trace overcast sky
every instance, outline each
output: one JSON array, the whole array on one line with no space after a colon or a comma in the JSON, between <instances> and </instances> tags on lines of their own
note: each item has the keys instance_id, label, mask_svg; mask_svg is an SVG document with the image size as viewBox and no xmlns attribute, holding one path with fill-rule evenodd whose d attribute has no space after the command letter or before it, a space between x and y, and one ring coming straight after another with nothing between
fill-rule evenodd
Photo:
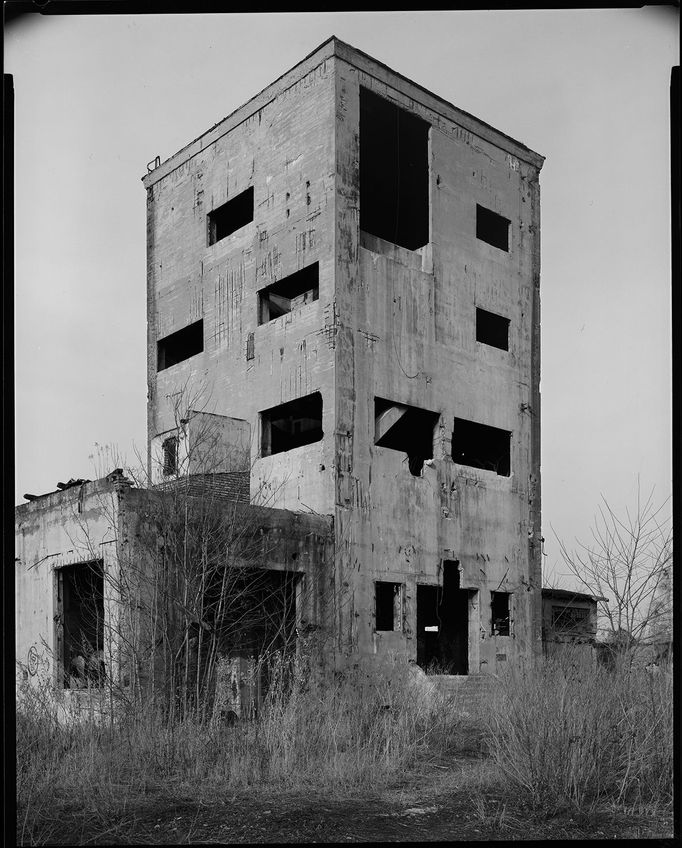
<instances>
[{"instance_id":1,"label":"overcast sky","mask_svg":"<svg viewBox=\"0 0 682 848\"><path fill-rule=\"evenodd\" d=\"M602 493L618 510L634 502L637 473L645 491L655 485L658 501L671 491L671 340L669 88L671 67L678 63L678 12L672 6L640 9L553 11L26 17L5 30L5 71L14 75L16 105L15 162L16 498L55 490L57 482L110 470L93 467L95 444L114 445L133 463L135 446L144 454L146 433L146 325L145 194L140 179L155 156L166 159L277 78L333 34L547 157L541 175L542 253L542 494L547 580L561 583L554 529L564 540L585 539Z\"/></svg>"}]
</instances>

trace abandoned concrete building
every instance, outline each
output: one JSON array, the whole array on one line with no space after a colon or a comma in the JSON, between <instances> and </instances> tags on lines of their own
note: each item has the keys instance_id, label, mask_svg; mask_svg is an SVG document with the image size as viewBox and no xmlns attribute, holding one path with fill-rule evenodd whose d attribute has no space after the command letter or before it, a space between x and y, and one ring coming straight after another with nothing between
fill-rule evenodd
<instances>
[{"instance_id":1,"label":"abandoned concrete building","mask_svg":"<svg viewBox=\"0 0 682 848\"><path fill-rule=\"evenodd\" d=\"M262 552L262 568L295 573L308 588L299 594L296 624L328 633L334 656L366 660L399 655L441 675L475 676L532 660L542 654L540 463L540 236L539 174L544 157L333 37L260 93L170 158L152 163L142 181L147 193L148 395L149 492L115 479L75 485L18 507L18 657L24 660L42 639L65 664L68 594L74 595L78 562L98 563L91 587L104 617L112 614L102 575L129 556L141 502L162 495L178 477L207 484L245 512L258 510L259 532L273 540ZM86 553L70 541L86 514L97 545ZM117 518L95 532L103 493L116 504ZM203 448L201 433L209 422L212 436Z\"/></svg>"}]
</instances>

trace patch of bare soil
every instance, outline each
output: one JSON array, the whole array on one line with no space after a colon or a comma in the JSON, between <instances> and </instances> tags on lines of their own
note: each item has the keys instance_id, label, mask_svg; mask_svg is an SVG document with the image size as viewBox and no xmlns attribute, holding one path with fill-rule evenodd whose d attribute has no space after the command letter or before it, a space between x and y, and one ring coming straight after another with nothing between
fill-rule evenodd
<instances>
[{"instance_id":1,"label":"patch of bare soil","mask_svg":"<svg viewBox=\"0 0 682 848\"><path fill-rule=\"evenodd\" d=\"M268 788L221 796L217 791L206 797L171 797L164 791L124 807L115 821L104 825L75 812L62 811L59 829L53 831L49 844L82 844L97 845L290 843L460 841L579 839L665 838L672 836L672 822L603 813L580 817L568 812L549 818L520 801L513 805L486 789L481 781L481 764L469 759L423 765L419 771L406 773L388 787L374 792L350 791L333 795L310 792L289 792Z\"/></svg>"}]
</instances>

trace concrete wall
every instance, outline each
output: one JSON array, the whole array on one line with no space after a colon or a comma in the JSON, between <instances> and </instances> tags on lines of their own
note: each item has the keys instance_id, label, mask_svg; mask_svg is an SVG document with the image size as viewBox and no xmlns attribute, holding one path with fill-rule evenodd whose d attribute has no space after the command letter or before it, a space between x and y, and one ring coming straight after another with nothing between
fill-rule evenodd
<instances>
[{"instance_id":1,"label":"concrete wall","mask_svg":"<svg viewBox=\"0 0 682 848\"><path fill-rule=\"evenodd\" d=\"M172 478L189 474L221 474L250 471L251 459L251 428L248 422L241 419L201 412L191 412L188 419L176 422L176 426L151 438L149 454L152 486L163 483L168 479L164 474L164 463L163 442L170 437L177 437L177 473L171 474Z\"/></svg>"},{"instance_id":2,"label":"concrete wall","mask_svg":"<svg viewBox=\"0 0 682 848\"><path fill-rule=\"evenodd\" d=\"M119 534L120 502L124 488L104 481L96 481L44 496L16 508L15 600L16 612L16 658L19 663L27 664L30 649L39 656L39 672L28 676L29 683L36 684L42 680L57 682L58 672L55 664L57 607L55 587L55 572L62 567L103 559L105 619L117 605L118 597L116 591L119 562L117 548ZM104 627L104 652L109 674L115 650L110 628Z\"/></svg>"},{"instance_id":3,"label":"concrete wall","mask_svg":"<svg viewBox=\"0 0 682 848\"><path fill-rule=\"evenodd\" d=\"M251 425L252 496L255 501L289 508L303 502L320 514L333 512L334 357L335 335L333 236L334 198L333 148L335 107L333 65L328 59L307 62L302 76L288 74L275 85L277 97L258 97L230 122L231 129L186 151L174 166L162 167L145 179L148 195L148 438L173 428L173 400L184 390L192 407L245 420ZM320 442L259 460L259 411L316 391L322 391L324 439ZM319 299L259 327L256 291L318 260L319 264ZM207 214L250 186L254 188L254 221L214 245L207 246ZM156 373L156 341L202 317L204 322L204 352ZM247 359L248 337L253 334L253 359Z\"/></svg>"},{"instance_id":4,"label":"concrete wall","mask_svg":"<svg viewBox=\"0 0 682 848\"><path fill-rule=\"evenodd\" d=\"M505 664L538 654L540 646L539 259L539 156L518 159L500 139L474 135L426 104L424 93L385 69L351 57L337 63L337 147L337 216L336 287L339 321L336 367L337 464L336 523L337 546L342 555L340 581L349 585L350 602L343 614L344 648L368 655L388 649L416 657L416 585L440 583L442 560L459 561L462 587L479 590L470 597L469 672L498 672ZM394 246L359 232L359 85L363 86L430 122L430 243L417 252ZM407 469L404 454L373 445L375 395L440 413L433 465L414 478ZM450 454L450 440L455 416L512 431L510 477L453 463ZM374 619L374 580L401 582L406 587L405 626L402 632L376 633ZM476 202L511 219L509 252L500 251L476 238ZM510 318L509 352L475 341L475 306ZM510 636L491 636L490 591L512 592Z\"/></svg>"},{"instance_id":5,"label":"concrete wall","mask_svg":"<svg viewBox=\"0 0 682 848\"><path fill-rule=\"evenodd\" d=\"M390 651L416 658L416 585L441 583L443 560L459 562L461 587L469 590L469 672L496 672L509 663L540 654L540 611L539 172L543 157L333 38L252 100L144 178L148 194L149 440L171 427L173 398L183 391L200 394L210 412L246 419L252 427L252 503L335 515L335 633L338 651L369 656ZM429 122L430 243L414 252L359 233L359 89L361 84ZM438 413L433 464L413 478L401 453L374 446L374 396ZM260 457L259 411L318 390L323 396L323 440L272 456ZM451 437L455 416L511 431L511 476L454 464L451 457ZM320 262L319 299L259 327L256 292L314 261ZM255 193L255 221L217 244L207 247L206 213L252 185ZM205 352L166 370L156 372L156 341L197 319L204 319ZM399 632L375 632L374 581L404 583L404 625ZM501 251L476 238L476 203L510 219L510 251ZM476 306L511 319L508 352L475 341ZM491 635L491 591L511 592L511 635Z\"/></svg>"},{"instance_id":6,"label":"concrete wall","mask_svg":"<svg viewBox=\"0 0 682 848\"><path fill-rule=\"evenodd\" d=\"M43 683L53 688L60 701L82 701L87 693L63 688L61 673L57 666L55 572L62 567L102 559L104 566L104 655L108 679L127 692L133 675L144 686L151 671L152 618L155 590L154 570L162 561L163 532L184 507L187 492L180 492L178 498L170 490L145 490L101 480L50 494L16 508L16 651L18 678L34 686ZM227 534L232 527L237 546L241 545L248 554L248 565L299 573L296 603L297 623L302 633L317 633L333 601L333 519L329 516L297 514L275 509L260 508L221 498L212 488L209 493L212 505L225 511ZM136 671L129 665L137 657ZM37 655L37 665L30 655Z\"/></svg>"}]
</instances>

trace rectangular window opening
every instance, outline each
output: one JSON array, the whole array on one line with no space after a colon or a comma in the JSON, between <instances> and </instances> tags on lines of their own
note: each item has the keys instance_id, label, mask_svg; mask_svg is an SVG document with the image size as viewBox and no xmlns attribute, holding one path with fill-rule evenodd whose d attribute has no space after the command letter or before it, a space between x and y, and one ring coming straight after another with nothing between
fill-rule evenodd
<instances>
[{"instance_id":1,"label":"rectangular window opening","mask_svg":"<svg viewBox=\"0 0 682 848\"><path fill-rule=\"evenodd\" d=\"M455 418L452 439L452 458L456 463L479 469L490 470L501 476L510 476L510 452L511 432L494 427L466 420Z\"/></svg>"},{"instance_id":2,"label":"rectangular window opening","mask_svg":"<svg viewBox=\"0 0 682 848\"><path fill-rule=\"evenodd\" d=\"M59 665L63 670L63 688L77 689L102 686L105 682L104 641L103 560L90 562L56 569L57 591L57 640Z\"/></svg>"},{"instance_id":3,"label":"rectangular window opening","mask_svg":"<svg viewBox=\"0 0 682 848\"><path fill-rule=\"evenodd\" d=\"M469 673L469 614L471 590L460 588L459 562L448 560L443 563L443 586L417 585L417 664L430 674L465 675Z\"/></svg>"},{"instance_id":4,"label":"rectangular window opening","mask_svg":"<svg viewBox=\"0 0 682 848\"><path fill-rule=\"evenodd\" d=\"M319 441L323 438L322 421L322 397L320 391L312 394L283 404L261 412L261 430L262 440L261 447L262 457L290 450Z\"/></svg>"},{"instance_id":5,"label":"rectangular window opening","mask_svg":"<svg viewBox=\"0 0 682 848\"><path fill-rule=\"evenodd\" d=\"M496 314L477 307L476 310L476 341L504 350L508 350L508 340L510 320Z\"/></svg>"},{"instance_id":6,"label":"rectangular window opening","mask_svg":"<svg viewBox=\"0 0 682 848\"><path fill-rule=\"evenodd\" d=\"M178 436L173 436L165 439L162 444L163 456L163 476L169 476L177 474L178 470Z\"/></svg>"},{"instance_id":7,"label":"rectangular window opening","mask_svg":"<svg viewBox=\"0 0 682 848\"><path fill-rule=\"evenodd\" d=\"M414 251L429 242L429 177L428 140L430 125L425 121L365 88L360 87L360 228L367 233Z\"/></svg>"},{"instance_id":8,"label":"rectangular window opening","mask_svg":"<svg viewBox=\"0 0 682 848\"><path fill-rule=\"evenodd\" d=\"M376 631L397 631L402 629L402 584L398 583L376 581L375 586L375 603Z\"/></svg>"},{"instance_id":9,"label":"rectangular window opening","mask_svg":"<svg viewBox=\"0 0 682 848\"><path fill-rule=\"evenodd\" d=\"M319 299L319 262L309 266L282 279L258 292L259 316L259 324L264 324L280 316L285 315L302 306Z\"/></svg>"},{"instance_id":10,"label":"rectangular window opening","mask_svg":"<svg viewBox=\"0 0 682 848\"><path fill-rule=\"evenodd\" d=\"M208 238L209 246L225 238L252 221L254 212L254 194L253 185L247 189L229 200L224 204L210 212L207 216Z\"/></svg>"},{"instance_id":11,"label":"rectangular window opening","mask_svg":"<svg viewBox=\"0 0 682 848\"><path fill-rule=\"evenodd\" d=\"M406 453L410 472L414 476L421 476L424 462L433 458L434 429L439 419L439 413L375 397L375 432L374 445Z\"/></svg>"},{"instance_id":12,"label":"rectangular window opening","mask_svg":"<svg viewBox=\"0 0 682 848\"><path fill-rule=\"evenodd\" d=\"M177 364L197 354L201 353L204 349L203 326L203 318L189 325L157 341L157 370L160 371Z\"/></svg>"},{"instance_id":13,"label":"rectangular window opening","mask_svg":"<svg viewBox=\"0 0 682 848\"><path fill-rule=\"evenodd\" d=\"M492 629L493 635L502 636L510 636L510 594L505 592L491 592L491 607Z\"/></svg>"},{"instance_id":14,"label":"rectangular window opening","mask_svg":"<svg viewBox=\"0 0 682 848\"><path fill-rule=\"evenodd\" d=\"M575 629L579 629L588 623L589 619L589 609L580 607L562 606L552 605L552 628L558 631L565 632L569 632Z\"/></svg>"},{"instance_id":15,"label":"rectangular window opening","mask_svg":"<svg viewBox=\"0 0 682 848\"><path fill-rule=\"evenodd\" d=\"M509 248L509 231L510 221L501 215L477 204L476 207L476 237L481 240L491 245L504 251L508 252Z\"/></svg>"}]
</instances>

